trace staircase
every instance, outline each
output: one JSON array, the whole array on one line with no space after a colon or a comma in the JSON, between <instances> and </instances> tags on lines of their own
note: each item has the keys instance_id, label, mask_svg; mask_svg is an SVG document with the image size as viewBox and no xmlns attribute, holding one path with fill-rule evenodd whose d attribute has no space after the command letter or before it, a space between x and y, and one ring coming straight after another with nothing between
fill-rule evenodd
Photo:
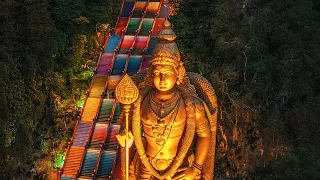
<instances>
[{"instance_id":1,"label":"staircase","mask_svg":"<svg viewBox=\"0 0 320 180\"><path fill-rule=\"evenodd\" d=\"M114 32L109 34L106 40L98 62L96 70L91 82L80 118L76 125L70 144L68 147L64 164L60 176L60 180L83 179L121 179L121 174L120 149L115 135L119 132L121 126L116 124L120 114L120 104L115 100L114 93L115 88L121 79L127 72L130 76L137 72L147 70L150 64L151 54L156 43L156 36L162 28L162 24L174 11L173 2L166 0L124 0L122 6L120 14Z\"/></svg>"}]
</instances>

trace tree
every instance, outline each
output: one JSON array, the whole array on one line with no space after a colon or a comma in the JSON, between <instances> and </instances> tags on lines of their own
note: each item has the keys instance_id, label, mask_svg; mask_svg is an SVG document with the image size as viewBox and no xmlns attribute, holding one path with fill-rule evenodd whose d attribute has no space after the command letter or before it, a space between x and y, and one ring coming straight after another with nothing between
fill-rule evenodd
<instances>
[{"instance_id":1,"label":"tree","mask_svg":"<svg viewBox=\"0 0 320 180\"><path fill-rule=\"evenodd\" d=\"M280 157L295 155L295 149L302 146L306 143L311 143L313 147L318 147L319 132L317 128L311 128L319 126L318 116L319 108L318 102L319 96L319 35L319 17L318 4L314 1L266 1L260 0L246 1L204 1L187 0L182 2L180 11L173 21L178 38L178 44L188 68L201 73L209 79L215 88L220 104L220 129L219 140L220 146L218 151L217 174L224 176L242 177L249 176L247 172L255 173L257 168L265 169ZM280 173L273 169L270 173Z\"/></svg>"}]
</instances>

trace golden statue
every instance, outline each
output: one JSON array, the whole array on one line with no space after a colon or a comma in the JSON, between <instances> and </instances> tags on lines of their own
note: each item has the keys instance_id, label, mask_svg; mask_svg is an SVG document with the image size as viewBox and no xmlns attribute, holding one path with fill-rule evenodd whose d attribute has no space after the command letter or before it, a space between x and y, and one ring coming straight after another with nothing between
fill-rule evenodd
<instances>
[{"instance_id":1,"label":"golden statue","mask_svg":"<svg viewBox=\"0 0 320 180\"><path fill-rule=\"evenodd\" d=\"M122 122L124 132L116 136L124 148L126 146L127 154L122 147L121 156L123 179L127 179L129 175L125 173L130 172L130 179L148 180L151 179L164 179L181 180L204 179L208 180L213 179L215 148L216 135L217 103L215 94L212 87L205 78L195 73L186 73L183 63L180 60L180 53L175 42L176 36L171 27L171 23L165 20L164 26L158 35L158 42L154 49L152 57L151 66L147 73L139 73L132 77L134 81L138 86L139 95L131 105L131 112L126 114L127 123ZM124 91L125 87L120 87L118 91ZM129 145L134 140L134 146ZM130 169L127 167L130 160ZM129 94L135 94L132 90ZM125 130L123 124L127 124Z\"/></svg>"}]
</instances>

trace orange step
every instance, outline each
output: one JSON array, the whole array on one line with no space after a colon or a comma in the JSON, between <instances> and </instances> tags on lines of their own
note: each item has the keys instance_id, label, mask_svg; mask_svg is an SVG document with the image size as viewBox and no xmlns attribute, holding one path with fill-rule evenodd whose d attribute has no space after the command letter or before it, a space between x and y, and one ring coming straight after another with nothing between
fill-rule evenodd
<instances>
[{"instance_id":1,"label":"orange step","mask_svg":"<svg viewBox=\"0 0 320 180\"><path fill-rule=\"evenodd\" d=\"M81 119L81 121L92 122L96 116L99 109L100 99L102 98L94 98L88 97L90 98L87 98L84 108L83 113Z\"/></svg>"},{"instance_id":2,"label":"orange step","mask_svg":"<svg viewBox=\"0 0 320 180\"><path fill-rule=\"evenodd\" d=\"M82 160L85 150L85 148L83 147L76 147L72 146L70 149L70 150L67 157L66 158L64 167L63 174L62 176L67 177L76 177L80 168Z\"/></svg>"}]
</instances>

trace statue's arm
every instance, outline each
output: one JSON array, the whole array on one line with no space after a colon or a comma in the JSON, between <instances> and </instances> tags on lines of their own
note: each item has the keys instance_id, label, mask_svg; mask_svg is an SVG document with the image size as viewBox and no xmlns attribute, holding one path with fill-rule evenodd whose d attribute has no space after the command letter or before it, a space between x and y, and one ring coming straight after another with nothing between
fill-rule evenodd
<instances>
[{"instance_id":1,"label":"statue's arm","mask_svg":"<svg viewBox=\"0 0 320 180\"><path fill-rule=\"evenodd\" d=\"M204 106L202 101L199 101L195 103L196 107L196 132L198 136L198 138L196 146L195 158L195 162L200 165L203 165L207 154L209 150L209 147L211 136L210 126L208 118L205 111Z\"/></svg>"}]
</instances>

